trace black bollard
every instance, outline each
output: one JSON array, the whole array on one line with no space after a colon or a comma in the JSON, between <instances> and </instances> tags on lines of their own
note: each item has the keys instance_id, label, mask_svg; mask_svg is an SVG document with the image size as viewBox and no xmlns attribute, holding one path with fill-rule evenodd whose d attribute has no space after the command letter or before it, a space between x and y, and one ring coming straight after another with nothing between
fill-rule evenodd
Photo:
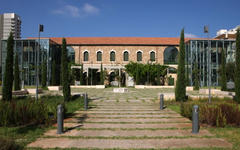
<instances>
[{"instance_id":1,"label":"black bollard","mask_svg":"<svg viewBox=\"0 0 240 150\"><path fill-rule=\"evenodd\" d=\"M57 107L57 134L62 134L63 132L63 118L64 120L63 111L63 105L61 104L60 103Z\"/></svg>"},{"instance_id":2,"label":"black bollard","mask_svg":"<svg viewBox=\"0 0 240 150\"><path fill-rule=\"evenodd\" d=\"M84 95L84 109L87 110L88 108L88 96L86 92Z\"/></svg>"},{"instance_id":3,"label":"black bollard","mask_svg":"<svg viewBox=\"0 0 240 150\"><path fill-rule=\"evenodd\" d=\"M163 110L164 108L164 94L160 94L160 110Z\"/></svg>"},{"instance_id":4,"label":"black bollard","mask_svg":"<svg viewBox=\"0 0 240 150\"><path fill-rule=\"evenodd\" d=\"M192 114L192 133L194 134L198 134L199 132L199 109L198 105L194 105L193 107Z\"/></svg>"}]
</instances>

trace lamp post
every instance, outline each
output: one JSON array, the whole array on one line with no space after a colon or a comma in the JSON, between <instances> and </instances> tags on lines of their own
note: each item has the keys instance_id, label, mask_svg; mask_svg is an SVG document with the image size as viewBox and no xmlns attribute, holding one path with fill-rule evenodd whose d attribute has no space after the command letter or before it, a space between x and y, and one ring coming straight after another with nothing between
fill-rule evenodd
<instances>
[{"instance_id":1,"label":"lamp post","mask_svg":"<svg viewBox=\"0 0 240 150\"><path fill-rule=\"evenodd\" d=\"M208 53L208 81L209 93L209 97L208 102L211 103L211 62L209 61L211 61L210 57L211 53L210 44L209 35L209 31L208 26L204 26L204 33L207 33L208 49L207 51Z\"/></svg>"},{"instance_id":2,"label":"lamp post","mask_svg":"<svg viewBox=\"0 0 240 150\"><path fill-rule=\"evenodd\" d=\"M38 48L36 52L37 53L36 64L36 75L35 73L36 79L36 100L38 100L38 92L39 78L38 67L39 63L39 59L40 45L40 32L43 32L44 26L41 24L39 24L39 29L38 44Z\"/></svg>"}]
</instances>

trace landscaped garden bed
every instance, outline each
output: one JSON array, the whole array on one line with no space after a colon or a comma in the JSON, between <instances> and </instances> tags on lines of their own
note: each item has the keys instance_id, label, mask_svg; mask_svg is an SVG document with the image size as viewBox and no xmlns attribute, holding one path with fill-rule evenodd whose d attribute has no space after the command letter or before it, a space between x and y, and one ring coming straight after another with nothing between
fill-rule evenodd
<instances>
[{"instance_id":1,"label":"landscaped garden bed","mask_svg":"<svg viewBox=\"0 0 240 150\"><path fill-rule=\"evenodd\" d=\"M174 105L168 105L171 107L180 113L181 113L181 115L190 119L192 119L192 113L193 105L198 105L199 107L199 120L202 125L207 125L212 126L223 127L227 126L240 127L240 108L239 104L229 98L223 98L225 99L219 98L212 98L212 99L211 103L208 103L208 99L206 98L202 98L204 99L194 100L190 100L186 102L168 102Z\"/></svg>"},{"instance_id":2,"label":"landscaped garden bed","mask_svg":"<svg viewBox=\"0 0 240 150\"><path fill-rule=\"evenodd\" d=\"M64 103L65 111L65 118L73 114L76 110L83 109L84 102L82 97L73 97L71 101L64 102L62 96L42 96L37 102L34 98L28 97L15 99L11 101L0 101L0 143L2 142L10 144L9 147L13 146L14 148L17 147L16 149L20 149L29 143L33 141L41 135L54 123L56 123L57 113L56 109L58 104Z\"/></svg>"}]
</instances>

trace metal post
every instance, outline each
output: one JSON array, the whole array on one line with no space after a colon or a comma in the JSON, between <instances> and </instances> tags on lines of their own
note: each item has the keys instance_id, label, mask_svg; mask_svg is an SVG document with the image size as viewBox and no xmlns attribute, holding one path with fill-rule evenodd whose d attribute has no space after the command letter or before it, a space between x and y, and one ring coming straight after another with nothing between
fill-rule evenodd
<instances>
[{"instance_id":1,"label":"metal post","mask_svg":"<svg viewBox=\"0 0 240 150\"><path fill-rule=\"evenodd\" d=\"M199 132L199 109L198 105L194 105L193 107L192 114L192 133L194 134L198 134Z\"/></svg>"},{"instance_id":2,"label":"metal post","mask_svg":"<svg viewBox=\"0 0 240 150\"><path fill-rule=\"evenodd\" d=\"M36 100L38 100L38 91L39 77L38 71L39 59L40 43L40 29L39 31L38 44L37 54L36 63Z\"/></svg>"},{"instance_id":3,"label":"metal post","mask_svg":"<svg viewBox=\"0 0 240 150\"><path fill-rule=\"evenodd\" d=\"M63 118L64 120L63 111L63 105L61 104L60 103L57 107L57 134L62 134L63 132Z\"/></svg>"},{"instance_id":4,"label":"metal post","mask_svg":"<svg viewBox=\"0 0 240 150\"><path fill-rule=\"evenodd\" d=\"M218 60L219 62L218 53L218 41L216 41L216 68L218 71L219 67ZM219 85L218 80L219 76L217 72L216 75L216 85L218 86Z\"/></svg>"},{"instance_id":5,"label":"metal post","mask_svg":"<svg viewBox=\"0 0 240 150\"><path fill-rule=\"evenodd\" d=\"M191 47L190 54L191 52L190 57L190 62L191 60L190 67L190 72L191 70L190 77L191 75L190 80L191 84L189 85L193 86L193 82L192 79L193 73L192 68L193 62L192 58L193 60L193 43L194 42L190 41L190 49Z\"/></svg>"},{"instance_id":6,"label":"metal post","mask_svg":"<svg viewBox=\"0 0 240 150\"><path fill-rule=\"evenodd\" d=\"M209 94L209 98L208 102L211 103L211 50L210 45L209 34L209 30L208 26L204 26L204 33L207 33L208 49L208 58L207 56L208 62L207 60L208 64L207 67L208 65L208 80Z\"/></svg>"},{"instance_id":7,"label":"metal post","mask_svg":"<svg viewBox=\"0 0 240 150\"><path fill-rule=\"evenodd\" d=\"M88 108L88 96L86 92L84 95L84 109L87 110Z\"/></svg>"},{"instance_id":8,"label":"metal post","mask_svg":"<svg viewBox=\"0 0 240 150\"><path fill-rule=\"evenodd\" d=\"M38 92L39 78L38 70L39 60L40 45L40 32L43 32L43 25L41 24L39 24L39 29L38 44L37 56L36 61L36 100L38 100Z\"/></svg>"},{"instance_id":9,"label":"metal post","mask_svg":"<svg viewBox=\"0 0 240 150\"><path fill-rule=\"evenodd\" d=\"M160 94L160 110L163 110L164 106L164 94Z\"/></svg>"},{"instance_id":10,"label":"metal post","mask_svg":"<svg viewBox=\"0 0 240 150\"><path fill-rule=\"evenodd\" d=\"M204 54L205 56L204 50L205 52L204 47L204 41L202 41L202 86L205 86L205 80L204 82L205 78L205 74L204 76L205 72L205 59L204 61L205 57Z\"/></svg>"},{"instance_id":11,"label":"metal post","mask_svg":"<svg viewBox=\"0 0 240 150\"><path fill-rule=\"evenodd\" d=\"M209 101L207 102L211 103L211 55L210 42L208 38L208 53L209 51L208 61L209 65L208 63L208 79L209 85L208 83L209 87Z\"/></svg>"}]
</instances>

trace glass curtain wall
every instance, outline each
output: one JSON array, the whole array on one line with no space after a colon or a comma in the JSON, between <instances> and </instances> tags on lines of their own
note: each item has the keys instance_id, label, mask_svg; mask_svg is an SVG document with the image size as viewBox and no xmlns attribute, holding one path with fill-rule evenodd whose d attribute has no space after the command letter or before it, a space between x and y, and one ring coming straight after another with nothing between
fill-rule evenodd
<instances>
[{"instance_id":1,"label":"glass curtain wall","mask_svg":"<svg viewBox=\"0 0 240 150\"><path fill-rule=\"evenodd\" d=\"M194 66L197 65L199 76L200 86L207 86L210 84L209 83L213 86L219 86L220 84L219 79L220 81L220 75L219 70L221 66L221 53L223 49L225 50L226 58L226 63L235 61L235 45L236 45L234 40L215 40L211 39L209 40L191 40L186 43L186 51L185 56L186 60L186 76L188 77L189 85L193 86L194 84L194 76L193 69L194 71ZM209 74L210 72L210 81L208 80ZM208 67L210 67L210 71L209 73L208 71Z\"/></svg>"},{"instance_id":2,"label":"glass curtain wall","mask_svg":"<svg viewBox=\"0 0 240 150\"><path fill-rule=\"evenodd\" d=\"M47 61L47 84L49 84L51 76L51 67L52 55L50 41L49 39L42 39L41 38L40 43L39 64L37 64L36 57L37 59L37 55L36 51L38 50L38 40L32 39L28 39L24 40L15 40L14 43L14 54L18 53L19 60L20 76L21 80L24 85L35 85L36 82L35 73L36 66L38 65L39 69L39 78L41 82L41 65L43 61ZM2 44L2 80L4 74L5 68L5 64L7 52L7 41L3 39Z\"/></svg>"}]
</instances>

